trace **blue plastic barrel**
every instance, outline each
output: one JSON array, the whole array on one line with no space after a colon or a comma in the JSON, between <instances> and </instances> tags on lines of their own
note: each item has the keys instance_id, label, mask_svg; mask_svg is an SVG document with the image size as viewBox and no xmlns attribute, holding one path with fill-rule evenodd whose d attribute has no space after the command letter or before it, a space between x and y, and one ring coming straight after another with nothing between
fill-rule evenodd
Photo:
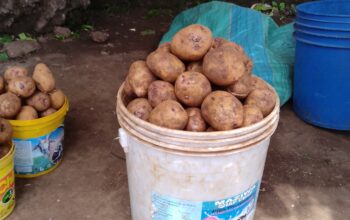
<instances>
[{"instance_id":1,"label":"blue plastic barrel","mask_svg":"<svg viewBox=\"0 0 350 220\"><path fill-rule=\"evenodd\" d=\"M299 31L302 32L309 34L314 34L318 36L322 36L339 37L350 37L350 28L348 31L344 30L332 30L325 28L320 28L312 26L305 25L297 22L295 24L294 22L294 27L297 32Z\"/></svg>"},{"instance_id":2,"label":"blue plastic barrel","mask_svg":"<svg viewBox=\"0 0 350 220\"><path fill-rule=\"evenodd\" d=\"M294 80L293 105L295 111L298 116L307 122L321 127L339 130L350 130L350 48L345 48L340 44L335 46L327 44L323 42L318 42L317 38L311 39L305 38L302 36L296 36L296 56ZM332 44L336 43L338 41L333 41Z\"/></svg>"},{"instance_id":3,"label":"blue plastic barrel","mask_svg":"<svg viewBox=\"0 0 350 220\"><path fill-rule=\"evenodd\" d=\"M350 37L340 37L334 36L320 35L313 33L307 33L307 32L296 29L294 33L295 38L300 41L305 42L312 43L310 44L328 47L337 48L346 48L350 50ZM350 61L350 56L349 58L349 63Z\"/></svg>"},{"instance_id":4,"label":"blue plastic barrel","mask_svg":"<svg viewBox=\"0 0 350 220\"><path fill-rule=\"evenodd\" d=\"M323 21L308 19L299 15L297 15L295 21L296 19L296 22L304 25L327 29L332 30L350 30L350 22L331 22Z\"/></svg>"}]
</instances>

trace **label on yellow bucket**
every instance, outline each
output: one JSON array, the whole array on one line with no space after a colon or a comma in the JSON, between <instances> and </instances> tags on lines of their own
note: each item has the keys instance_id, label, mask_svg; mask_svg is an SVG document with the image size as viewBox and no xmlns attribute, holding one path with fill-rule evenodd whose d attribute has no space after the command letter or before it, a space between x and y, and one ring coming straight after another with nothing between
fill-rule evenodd
<instances>
[{"instance_id":1,"label":"label on yellow bucket","mask_svg":"<svg viewBox=\"0 0 350 220\"><path fill-rule=\"evenodd\" d=\"M2 217L7 216L12 210L14 206L15 198L14 179L14 171L10 169L9 173L4 176L0 181L0 197L1 201L0 208L0 219L2 219Z\"/></svg>"},{"instance_id":2,"label":"label on yellow bucket","mask_svg":"<svg viewBox=\"0 0 350 220\"><path fill-rule=\"evenodd\" d=\"M238 195L229 198L213 201L197 202L180 200L153 193L152 197L153 213L152 220L174 220L178 219L195 220L236 220L251 219L253 215L259 190L259 182L245 191Z\"/></svg>"},{"instance_id":3,"label":"label on yellow bucket","mask_svg":"<svg viewBox=\"0 0 350 220\"><path fill-rule=\"evenodd\" d=\"M37 138L25 139L13 139L14 143L16 147L15 157L15 170L16 174L24 175L29 174L37 174L48 170L57 164L61 160L63 152L64 126L63 124L54 131L46 135Z\"/></svg>"}]
</instances>

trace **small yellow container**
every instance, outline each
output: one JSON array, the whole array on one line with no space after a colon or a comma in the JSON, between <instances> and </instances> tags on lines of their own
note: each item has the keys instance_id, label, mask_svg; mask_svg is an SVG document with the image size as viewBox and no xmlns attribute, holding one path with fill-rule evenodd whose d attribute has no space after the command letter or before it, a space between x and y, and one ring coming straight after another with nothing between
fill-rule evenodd
<instances>
[{"instance_id":1,"label":"small yellow container","mask_svg":"<svg viewBox=\"0 0 350 220\"><path fill-rule=\"evenodd\" d=\"M14 158L14 164L16 177L25 178L30 178L40 176L48 173L54 170L60 163L62 158L63 152L64 128L64 120L69 108L68 98L66 98L64 105L59 110L53 114L45 117L33 120L27 120L23 121L19 120L9 120L13 128L13 141L16 147L16 152Z\"/></svg>"},{"instance_id":2,"label":"small yellow container","mask_svg":"<svg viewBox=\"0 0 350 220\"><path fill-rule=\"evenodd\" d=\"M0 208L0 220L4 219L11 214L15 206L15 185L14 164L14 156L15 150L14 145L12 145L10 150L4 157L0 159L0 197L1 201Z\"/></svg>"}]
</instances>

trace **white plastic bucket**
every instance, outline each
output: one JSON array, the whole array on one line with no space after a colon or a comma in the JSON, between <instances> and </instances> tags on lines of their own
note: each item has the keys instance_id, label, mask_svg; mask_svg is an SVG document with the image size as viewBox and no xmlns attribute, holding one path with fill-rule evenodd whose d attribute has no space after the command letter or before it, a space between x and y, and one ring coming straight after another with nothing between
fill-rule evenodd
<instances>
[{"instance_id":1,"label":"white plastic bucket","mask_svg":"<svg viewBox=\"0 0 350 220\"><path fill-rule=\"evenodd\" d=\"M117 95L117 114L120 126L119 133L121 145L126 153L126 157L132 216L132 220L226 220L230 219L234 220L253 219L270 138L277 126L279 118L279 99L273 112L262 121L251 126L230 131L208 132L190 132L174 130L159 127L144 121L129 113L124 104L123 84Z\"/></svg>"}]
</instances>

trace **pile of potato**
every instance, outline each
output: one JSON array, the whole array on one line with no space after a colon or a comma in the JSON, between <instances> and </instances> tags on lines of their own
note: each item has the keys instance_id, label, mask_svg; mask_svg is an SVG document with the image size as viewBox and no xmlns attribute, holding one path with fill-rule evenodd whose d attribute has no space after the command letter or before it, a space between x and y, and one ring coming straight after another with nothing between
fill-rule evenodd
<instances>
[{"instance_id":1,"label":"pile of potato","mask_svg":"<svg viewBox=\"0 0 350 220\"><path fill-rule=\"evenodd\" d=\"M10 151L11 145L10 145L12 137L12 128L9 122L6 120L2 118L0 118L0 159L3 157Z\"/></svg>"},{"instance_id":2,"label":"pile of potato","mask_svg":"<svg viewBox=\"0 0 350 220\"><path fill-rule=\"evenodd\" d=\"M270 114L276 104L276 97L274 92L263 80L252 74L253 63L239 45L221 38L213 38L212 33L208 28L198 24L194 24L184 28L175 34L171 42L159 46L154 52L150 53L145 61L135 61L131 65L124 84L124 94L127 98L126 105L128 110L137 117L156 125L172 129L201 132L206 131L219 131L230 130L251 125L260 121L265 117Z\"/></svg>"},{"instance_id":3,"label":"pile of potato","mask_svg":"<svg viewBox=\"0 0 350 220\"><path fill-rule=\"evenodd\" d=\"M29 76L28 71L26 68L18 66L12 66L7 68L2 76L0 76L0 117L15 120L32 120L50 115L54 113L64 105L65 100L65 96L61 89L56 88L54 76L48 67L44 63L40 63L35 66L32 76Z\"/></svg>"}]
</instances>

